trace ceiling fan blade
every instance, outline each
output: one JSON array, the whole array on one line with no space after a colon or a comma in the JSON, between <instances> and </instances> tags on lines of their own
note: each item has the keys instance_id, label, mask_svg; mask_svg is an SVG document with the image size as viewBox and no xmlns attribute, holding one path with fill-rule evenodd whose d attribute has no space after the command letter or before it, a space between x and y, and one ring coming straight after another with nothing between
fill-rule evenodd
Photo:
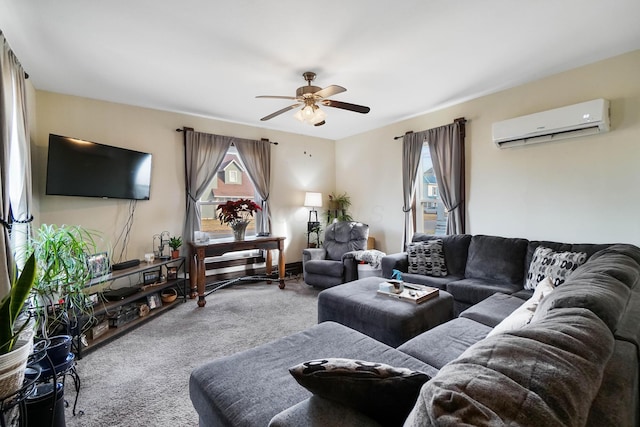
<instances>
[{"instance_id":1,"label":"ceiling fan blade","mask_svg":"<svg viewBox=\"0 0 640 427\"><path fill-rule=\"evenodd\" d=\"M343 109L360 113L365 114L371 111L369 107L348 103L332 100L322 100L321 103L326 106L331 107Z\"/></svg>"},{"instance_id":2,"label":"ceiling fan blade","mask_svg":"<svg viewBox=\"0 0 640 427\"><path fill-rule=\"evenodd\" d=\"M279 115L297 107L301 104L297 103L296 103L275 112L260 119L262 121L266 121L271 119Z\"/></svg>"},{"instance_id":3,"label":"ceiling fan blade","mask_svg":"<svg viewBox=\"0 0 640 427\"><path fill-rule=\"evenodd\" d=\"M336 85L331 85L314 93L315 96L318 96L322 98L327 98L329 97L346 91L346 88Z\"/></svg>"},{"instance_id":4,"label":"ceiling fan blade","mask_svg":"<svg viewBox=\"0 0 640 427\"><path fill-rule=\"evenodd\" d=\"M298 99L296 97L288 96L269 96L265 95L263 96L256 96L256 98L261 98L280 99L287 99L294 100Z\"/></svg>"}]
</instances>

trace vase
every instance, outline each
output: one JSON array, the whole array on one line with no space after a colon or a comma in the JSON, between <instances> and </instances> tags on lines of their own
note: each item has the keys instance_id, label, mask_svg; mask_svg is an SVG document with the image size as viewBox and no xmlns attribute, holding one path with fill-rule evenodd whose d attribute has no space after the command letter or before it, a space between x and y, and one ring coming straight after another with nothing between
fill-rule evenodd
<instances>
[{"instance_id":1,"label":"vase","mask_svg":"<svg viewBox=\"0 0 640 427\"><path fill-rule=\"evenodd\" d=\"M233 225L232 227L234 239L236 241L241 241L245 239L245 235L246 229L249 223L250 222L244 221L243 222L239 222Z\"/></svg>"}]
</instances>

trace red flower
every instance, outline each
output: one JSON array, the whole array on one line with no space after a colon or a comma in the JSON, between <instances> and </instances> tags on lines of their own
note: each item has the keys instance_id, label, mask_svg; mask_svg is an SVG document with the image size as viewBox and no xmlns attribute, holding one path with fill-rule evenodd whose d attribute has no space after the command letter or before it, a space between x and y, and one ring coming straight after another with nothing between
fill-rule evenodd
<instances>
[{"instance_id":1,"label":"red flower","mask_svg":"<svg viewBox=\"0 0 640 427\"><path fill-rule=\"evenodd\" d=\"M249 222L255 212L256 212L262 208L250 199L239 199L234 201L227 201L226 203L218 205L219 206L215 209L220 211L218 217L222 224L227 224L233 227L235 225L242 222Z\"/></svg>"}]
</instances>

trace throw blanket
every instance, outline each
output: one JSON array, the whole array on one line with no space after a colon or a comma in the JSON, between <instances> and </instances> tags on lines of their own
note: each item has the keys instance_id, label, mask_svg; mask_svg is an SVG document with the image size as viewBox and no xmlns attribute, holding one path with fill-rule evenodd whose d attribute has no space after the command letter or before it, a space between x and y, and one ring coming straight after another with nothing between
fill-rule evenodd
<instances>
[{"instance_id":1,"label":"throw blanket","mask_svg":"<svg viewBox=\"0 0 640 427\"><path fill-rule=\"evenodd\" d=\"M377 269L380 265L382 258L387 254L377 250L364 250L360 251L355 251L354 258L359 261L363 261L369 263L372 267Z\"/></svg>"},{"instance_id":2,"label":"throw blanket","mask_svg":"<svg viewBox=\"0 0 640 427\"><path fill-rule=\"evenodd\" d=\"M404 426L457 426L461 425L490 426L506 425L515 426L585 426L591 404L600 387L605 367L613 351L614 339L606 325L589 310L581 308L563 308L552 310L543 318L521 329L494 335L470 347L457 359L444 366L434 378L423 386L417 403Z\"/></svg>"}]
</instances>

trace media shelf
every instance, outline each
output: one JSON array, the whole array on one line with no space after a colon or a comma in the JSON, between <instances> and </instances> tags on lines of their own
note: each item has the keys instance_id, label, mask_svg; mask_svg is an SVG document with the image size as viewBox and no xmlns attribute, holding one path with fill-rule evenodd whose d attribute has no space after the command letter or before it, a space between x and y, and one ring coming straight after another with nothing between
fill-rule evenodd
<instances>
[{"instance_id":1,"label":"media shelf","mask_svg":"<svg viewBox=\"0 0 640 427\"><path fill-rule=\"evenodd\" d=\"M84 353L89 352L171 309L181 302L186 302L188 294L187 283L184 270L185 264L185 257L177 257L179 258L156 260L150 263L142 261L138 266L116 271L92 280L89 285L94 286L138 275L140 276L138 283L127 288L137 288L138 291L117 301L107 301L101 292L97 292L98 301L93 308L93 317L104 321L108 316L119 312L121 308L136 303L143 303L147 297L158 293L169 288L175 288L178 293L178 298L172 302L166 303L160 301L157 307L149 310L148 314L141 316L136 312L134 319L114 327L110 327L94 338L86 336L86 345L79 344L76 349L78 358L81 358ZM158 272L160 276L168 277L169 268L175 268L176 274L175 278L152 284L144 285L143 279L144 273Z\"/></svg>"}]
</instances>

